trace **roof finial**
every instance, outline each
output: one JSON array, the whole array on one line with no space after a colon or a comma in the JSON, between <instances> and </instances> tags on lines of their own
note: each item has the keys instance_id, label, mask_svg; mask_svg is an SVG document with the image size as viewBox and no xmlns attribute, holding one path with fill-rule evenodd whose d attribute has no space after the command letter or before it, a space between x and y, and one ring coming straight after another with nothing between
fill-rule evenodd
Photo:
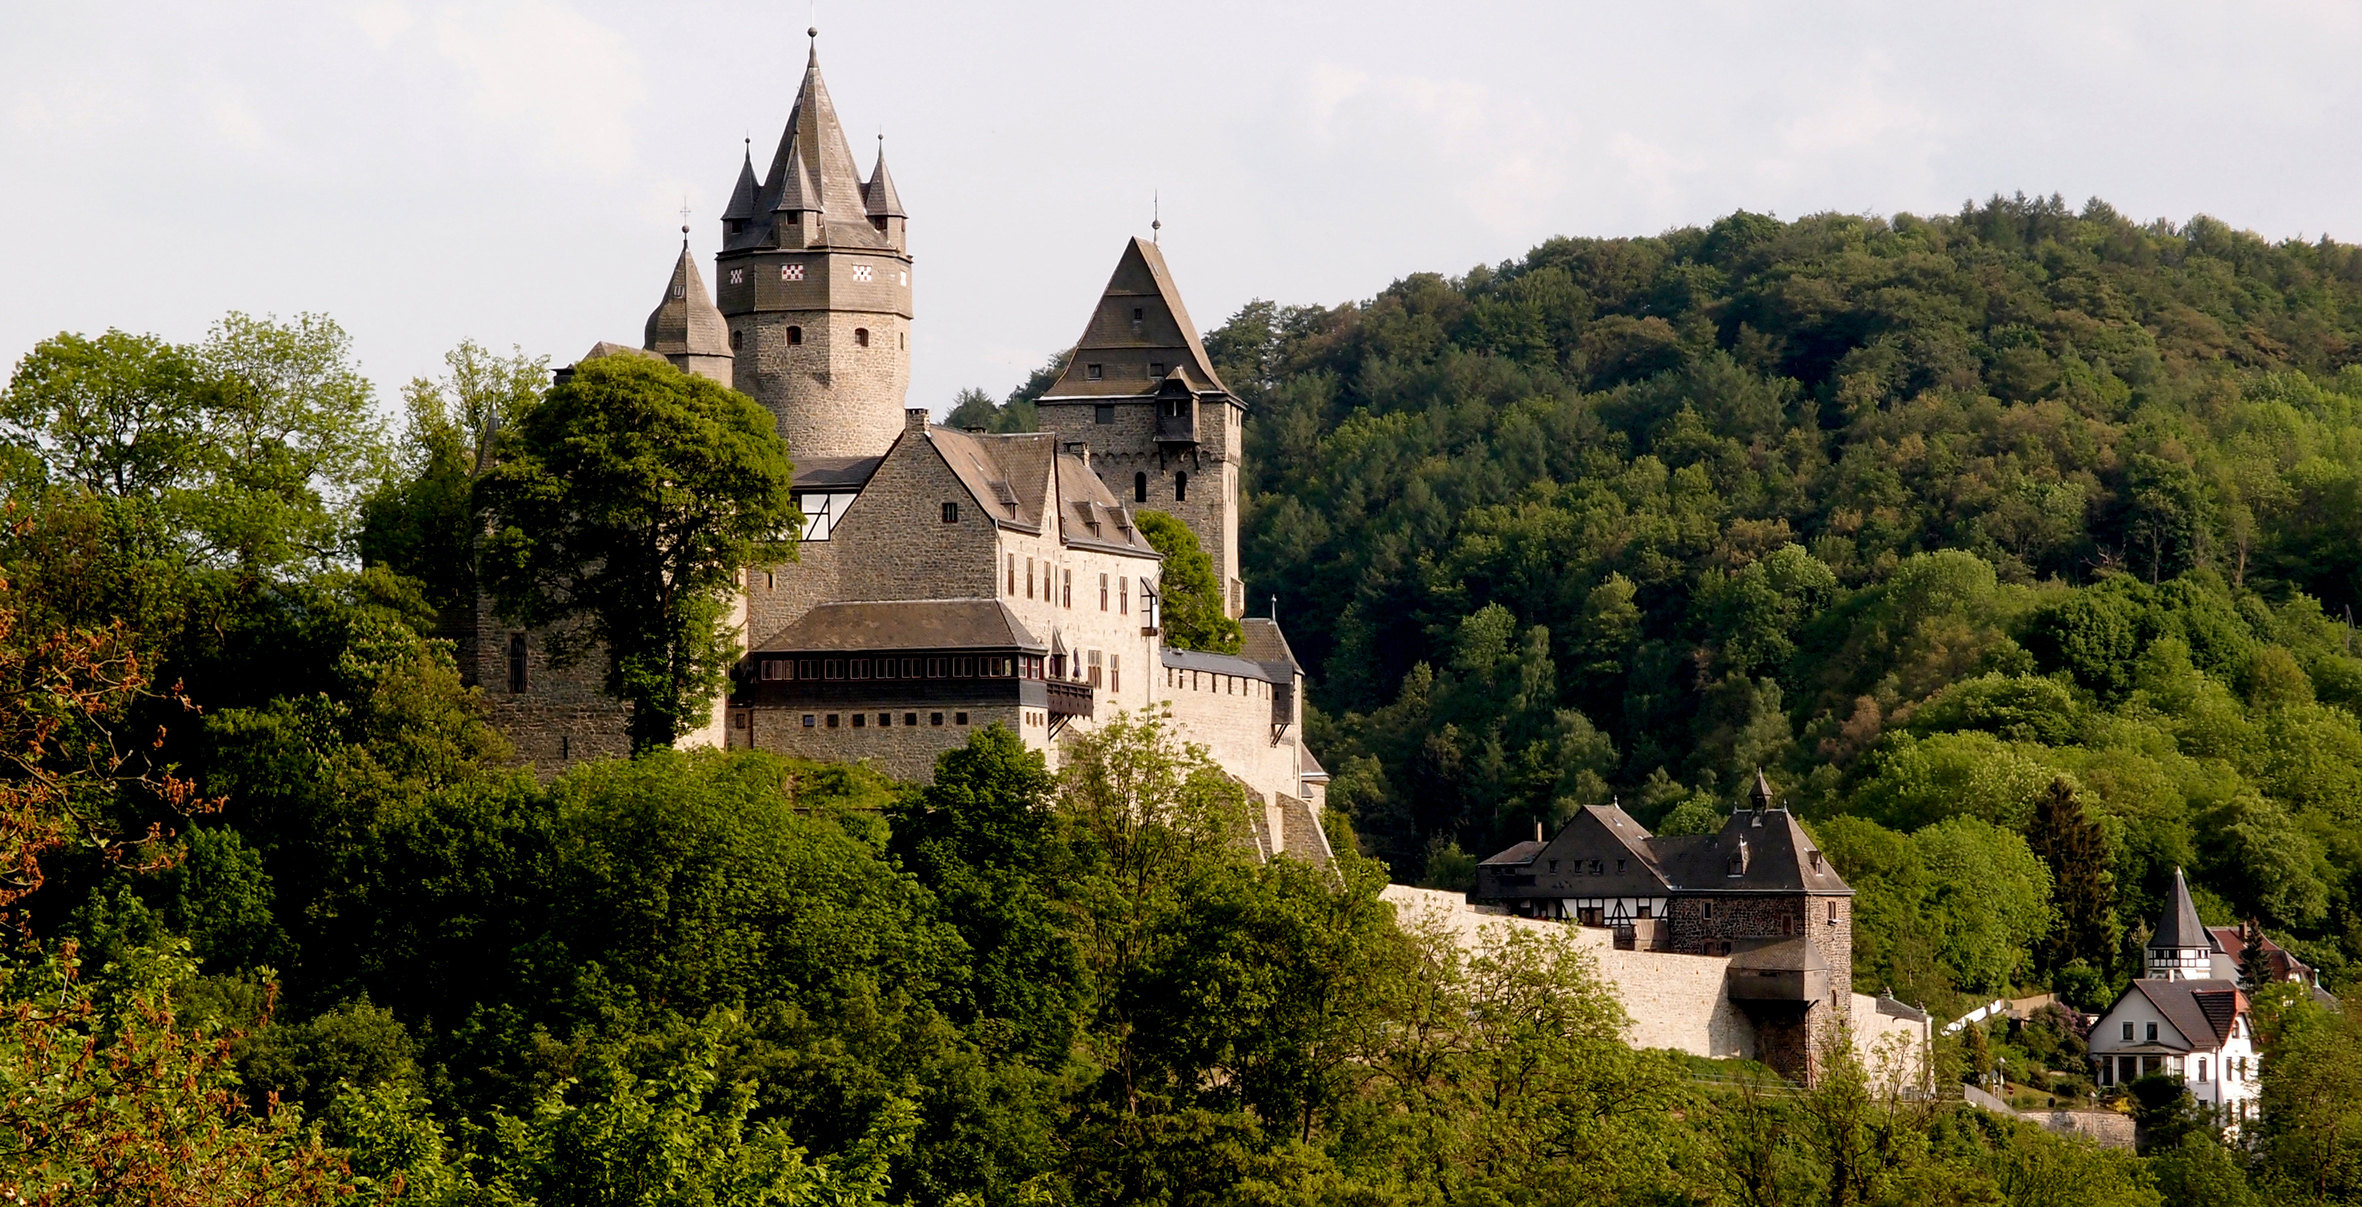
<instances>
[{"instance_id":1,"label":"roof finial","mask_svg":"<svg viewBox=\"0 0 2362 1207\"><path fill-rule=\"evenodd\" d=\"M1152 191L1152 243L1161 243L1161 192Z\"/></svg>"},{"instance_id":2,"label":"roof finial","mask_svg":"<svg viewBox=\"0 0 2362 1207\"><path fill-rule=\"evenodd\" d=\"M687 242L686 237L690 232L688 221L692 212L688 199L684 196L684 204L680 211L683 222L681 230L684 235L684 242Z\"/></svg>"}]
</instances>

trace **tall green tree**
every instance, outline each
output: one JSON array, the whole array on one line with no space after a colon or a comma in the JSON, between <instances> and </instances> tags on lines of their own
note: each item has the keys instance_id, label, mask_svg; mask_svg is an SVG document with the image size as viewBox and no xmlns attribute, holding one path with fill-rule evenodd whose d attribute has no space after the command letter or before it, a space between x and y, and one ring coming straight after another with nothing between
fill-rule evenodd
<instances>
[{"instance_id":1,"label":"tall green tree","mask_svg":"<svg viewBox=\"0 0 2362 1207\"><path fill-rule=\"evenodd\" d=\"M547 357L528 357L520 348L502 358L470 340L445 355L446 372L439 378L415 377L402 391L407 420L398 451L403 470L367 498L359 551L365 562L383 565L423 583L431 604L442 609L474 606L476 518L469 503L474 476L484 468L497 433L542 398L548 387Z\"/></svg>"},{"instance_id":2,"label":"tall green tree","mask_svg":"<svg viewBox=\"0 0 2362 1207\"><path fill-rule=\"evenodd\" d=\"M1151 545L1166 558L1161 575L1161 619L1165 643L1175 648L1224 653L1237 653L1244 636L1238 622L1227 614L1226 595L1209 555L1203 550L1194 531L1183 522L1162 511L1138 511L1136 521Z\"/></svg>"},{"instance_id":3,"label":"tall green tree","mask_svg":"<svg viewBox=\"0 0 2362 1207\"><path fill-rule=\"evenodd\" d=\"M630 705L629 735L635 752L665 746L700 723L738 654L737 635L722 624L731 593L746 566L794 561L798 515L792 496L792 465L768 412L745 396L647 357L616 355L582 363L571 380L525 411L495 442L493 463L477 481L473 501L488 525L480 572L504 619L550 630L553 655L562 662L603 655L605 693Z\"/></svg>"},{"instance_id":4,"label":"tall green tree","mask_svg":"<svg viewBox=\"0 0 2362 1207\"><path fill-rule=\"evenodd\" d=\"M2098 824L2085 815L2072 783L2059 776L2042 796L2027 834L2029 845L2050 869L2053 899L2058 921L2037 952L2038 965L2053 974L2079 959L2105 974L2121 941L2106 839Z\"/></svg>"}]
</instances>

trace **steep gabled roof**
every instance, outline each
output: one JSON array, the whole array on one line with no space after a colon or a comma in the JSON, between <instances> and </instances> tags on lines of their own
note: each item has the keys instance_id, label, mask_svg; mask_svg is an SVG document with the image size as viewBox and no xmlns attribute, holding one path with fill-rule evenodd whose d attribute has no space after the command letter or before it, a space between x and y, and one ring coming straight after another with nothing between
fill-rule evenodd
<instances>
[{"instance_id":1,"label":"steep gabled roof","mask_svg":"<svg viewBox=\"0 0 2362 1207\"><path fill-rule=\"evenodd\" d=\"M644 348L663 356L692 355L731 358L727 323L705 287L693 256L685 239L662 301L649 316L645 328Z\"/></svg>"},{"instance_id":2,"label":"steep gabled roof","mask_svg":"<svg viewBox=\"0 0 2362 1207\"><path fill-rule=\"evenodd\" d=\"M2174 980L2140 979L2132 982L2125 995L2140 993L2178 1035L2171 1040L2160 1037L2160 1044L2185 1050L2209 1050L2220 1047L2229 1037L2233 1020L2249 1008L2234 982L2221 980Z\"/></svg>"},{"instance_id":3,"label":"steep gabled roof","mask_svg":"<svg viewBox=\"0 0 2362 1207\"><path fill-rule=\"evenodd\" d=\"M1681 891L1782 891L1834 895L1852 892L1789 811L1778 809L1736 811L1715 835L1650 839L1671 883ZM1739 860L1739 873L1732 875L1733 858Z\"/></svg>"},{"instance_id":4,"label":"steep gabled roof","mask_svg":"<svg viewBox=\"0 0 2362 1207\"><path fill-rule=\"evenodd\" d=\"M2180 948L2214 949L2214 938L2201 924L2181 869L2176 867L2173 886L2159 923L2147 944L2151 949Z\"/></svg>"},{"instance_id":5,"label":"steep gabled roof","mask_svg":"<svg viewBox=\"0 0 2362 1207\"><path fill-rule=\"evenodd\" d=\"M1087 365L1111 360L1123 366L1167 364L1166 376L1178 373L1193 392L1230 394L1214 368L1156 244L1135 237L1129 240L1067 367L1041 400L1141 397L1155 392L1158 380L1144 373L1109 374L1091 381Z\"/></svg>"},{"instance_id":6,"label":"steep gabled roof","mask_svg":"<svg viewBox=\"0 0 2362 1207\"><path fill-rule=\"evenodd\" d=\"M1153 558L1160 557L1138 527L1129 508L1119 501L1096 474L1077 456L1061 452L1056 456L1060 537L1064 544Z\"/></svg>"},{"instance_id":7,"label":"steep gabled roof","mask_svg":"<svg viewBox=\"0 0 2362 1207\"><path fill-rule=\"evenodd\" d=\"M1042 506L1047 502L1048 470L1056 436L1044 432L991 437L931 425L926 430L927 439L986 515L997 522L1039 532Z\"/></svg>"}]
</instances>

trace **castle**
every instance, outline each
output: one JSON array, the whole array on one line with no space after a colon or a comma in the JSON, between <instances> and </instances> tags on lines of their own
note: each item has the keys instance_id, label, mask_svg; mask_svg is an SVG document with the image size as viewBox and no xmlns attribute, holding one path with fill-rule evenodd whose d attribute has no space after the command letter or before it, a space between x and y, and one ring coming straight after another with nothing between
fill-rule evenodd
<instances>
[{"instance_id":1,"label":"castle","mask_svg":"<svg viewBox=\"0 0 2362 1207\"><path fill-rule=\"evenodd\" d=\"M938 757L984 726L1004 725L1057 766L1062 740L1121 714L1168 713L1179 735L1203 746L1248 794L1256 851L1325 860L1330 852L1320 821L1327 776L1302 742L1303 673L1274 620L1246 617L1238 566L1240 461L1245 406L1215 371L1156 244L1132 238L1087 320L1065 373L1038 403L1041 432L998 435L948 429L907 404L914 272L903 203L880 152L863 178L820 73L815 45L776 152L759 176L749 149L729 198L711 297L686 240L639 348L600 343L587 355L653 355L751 396L771 411L796 467L794 490L805 520L796 564L747 568L734 613L748 651L709 724L682 743L762 749L813 759L867 762L900 779L928 779ZM504 628L482 602L461 642L464 663L520 757L549 772L576 760L626 753L623 707L599 694L596 667L550 665L542 635ZM1160 626L1161 557L1137 528L1136 511L1153 507L1185 522L1211 557L1245 642L1238 656L1168 648Z\"/></svg>"}]
</instances>

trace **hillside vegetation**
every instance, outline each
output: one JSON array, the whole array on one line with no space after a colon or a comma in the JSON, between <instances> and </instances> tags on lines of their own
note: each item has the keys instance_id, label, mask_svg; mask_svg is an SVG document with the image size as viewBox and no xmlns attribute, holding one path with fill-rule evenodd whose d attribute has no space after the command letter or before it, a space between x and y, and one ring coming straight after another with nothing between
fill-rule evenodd
<instances>
[{"instance_id":1,"label":"hillside vegetation","mask_svg":"<svg viewBox=\"0 0 2362 1207\"><path fill-rule=\"evenodd\" d=\"M1858 983L1931 1001L2072 977L2086 1002L2129 972L2138 929L2178 864L2190 868L2210 922L2254 916L2336 977L2362 955L2362 672L2349 611L2362 589L2362 250L2330 242L2274 244L2203 217L2179 227L2019 196L1936 218L1822 215L1791 222L1745 213L1649 239L1555 239L1495 268L1406 277L1369 301L1329 309L1250 304L1207 341L1252 410L1246 555L1255 600L1273 593L1296 652L1317 674L1315 746L1337 777L1331 793L1399 878L1447 882L1542 819L1617 797L1647 824L1702 829L1764 767L1866 892ZM2060 783L2104 834L2106 859L2074 941L2048 945L2051 864L2026 858L2038 803Z\"/></svg>"}]
</instances>

